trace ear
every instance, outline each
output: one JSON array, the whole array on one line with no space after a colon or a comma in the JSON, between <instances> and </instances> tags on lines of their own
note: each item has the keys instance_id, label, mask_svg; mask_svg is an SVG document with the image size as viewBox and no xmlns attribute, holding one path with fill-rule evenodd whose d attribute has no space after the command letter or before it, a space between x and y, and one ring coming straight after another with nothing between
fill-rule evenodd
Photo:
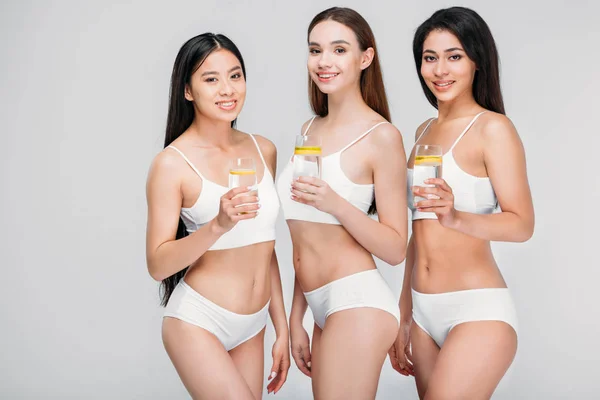
<instances>
[{"instance_id":1,"label":"ear","mask_svg":"<svg viewBox=\"0 0 600 400\"><path fill-rule=\"evenodd\" d=\"M184 91L184 95L185 99L189 101L193 101L193 97L191 92L191 88L189 84L186 84L185 87Z\"/></svg>"},{"instance_id":2,"label":"ear","mask_svg":"<svg viewBox=\"0 0 600 400\"><path fill-rule=\"evenodd\" d=\"M364 51L362 56L361 65L361 70L364 70L370 66L373 60L375 53L374 48L370 47Z\"/></svg>"}]
</instances>

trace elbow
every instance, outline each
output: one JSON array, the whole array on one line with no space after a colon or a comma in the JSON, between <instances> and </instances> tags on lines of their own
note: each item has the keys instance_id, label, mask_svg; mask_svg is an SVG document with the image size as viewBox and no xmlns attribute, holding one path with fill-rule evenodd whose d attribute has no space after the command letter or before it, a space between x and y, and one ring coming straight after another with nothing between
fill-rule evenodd
<instances>
[{"instance_id":1,"label":"elbow","mask_svg":"<svg viewBox=\"0 0 600 400\"><path fill-rule=\"evenodd\" d=\"M522 243L528 241L533 236L534 230L534 226L533 224L529 224L529 225L520 230L519 234L515 241L516 242Z\"/></svg>"},{"instance_id":2,"label":"elbow","mask_svg":"<svg viewBox=\"0 0 600 400\"><path fill-rule=\"evenodd\" d=\"M164 273L159 267L156 262L151 261L153 260L149 260L148 259L147 264L148 271L150 275L155 281L160 282L167 278Z\"/></svg>"},{"instance_id":3,"label":"elbow","mask_svg":"<svg viewBox=\"0 0 600 400\"><path fill-rule=\"evenodd\" d=\"M163 280L164 280L164 278L160 272L154 269L151 269L149 266L148 270L150 275L155 281L160 282Z\"/></svg>"},{"instance_id":4,"label":"elbow","mask_svg":"<svg viewBox=\"0 0 600 400\"><path fill-rule=\"evenodd\" d=\"M533 219L528 221L523 221L515 232L513 236L510 241L514 242L521 243L528 241L533 236L534 230L534 223Z\"/></svg>"},{"instance_id":5,"label":"elbow","mask_svg":"<svg viewBox=\"0 0 600 400\"><path fill-rule=\"evenodd\" d=\"M397 266L399 265L405 260L406 256L406 246L402 246L396 251L392 253L387 257L383 260L387 263L392 266Z\"/></svg>"}]
</instances>

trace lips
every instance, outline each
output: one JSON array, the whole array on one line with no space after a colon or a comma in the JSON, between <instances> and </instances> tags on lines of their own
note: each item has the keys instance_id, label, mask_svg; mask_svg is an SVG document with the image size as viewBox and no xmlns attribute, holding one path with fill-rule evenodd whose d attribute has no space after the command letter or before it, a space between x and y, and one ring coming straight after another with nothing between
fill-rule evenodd
<instances>
[{"instance_id":1,"label":"lips","mask_svg":"<svg viewBox=\"0 0 600 400\"><path fill-rule=\"evenodd\" d=\"M447 90L456 82L454 81L449 80L445 80L443 81L436 81L432 82L434 86L437 90Z\"/></svg>"},{"instance_id":2,"label":"lips","mask_svg":"<svg viewBox=\"0 0 600 400\"><path fill-rule=\"evenodd\" d=\"M237 100L228 100L226 101L216 102L215 104L221 109L226 111L230 111L236 108L237 104Z\"/></svg>"},{"instance_id":3,"label":"lips","mask_svg":"<svg viewBox=\"0 0 600 400\"><path fill-rule=\"evenodd\" d=\"M338 76L339 74L340 73L326 72L320 72L322 73L317 73L317 74L319 81L324 82L328 82L332 80Z\"/></svg>"}]
</instances>

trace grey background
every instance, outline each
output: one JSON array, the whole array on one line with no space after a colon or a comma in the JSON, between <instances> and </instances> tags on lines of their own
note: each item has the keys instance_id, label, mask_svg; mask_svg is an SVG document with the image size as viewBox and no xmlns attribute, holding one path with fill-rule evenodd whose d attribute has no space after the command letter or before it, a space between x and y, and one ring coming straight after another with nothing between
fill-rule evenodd
<instances>
[{"instance_id":1,"label":"grey background","mask_svg":"<svg viewBox=\"0 0 600 400\"><path fill-rule=\"evenodd\" d=\"M240 48L248 66L248 97L238 125L243 130L264 135L278 146L280 168L291 153L292 137L310 115L306 91L306 27L316 13L336 3L329 1L192 1L164 2L94 1L3 1L0 7L0 122L1 132L0 260L1 266L0 399L189 399L165 352L160 339L161 310L158 306L157 284L147 274L144 255L146 212L144 187L149 164L163 143L170 73L177 50L186 39L205 31L225 32ZM537 218L535 236L525 244L493 244L498 262L515 298L520 316L519 350L514 364L496 392L494 399L598 399L598 306L597 205L600 199L597 179L599 60L598 2L587 1L506 1L498 2L460 2L477 10L491 27L501 54L503 88L507 110L524 140ZM412 147L415 127L434 113L420 90L411 51L412 36L416 27L436 10L454 3L435 1L344 1L369 20L377 39L394 122L403 134L407 152ZM385 361L377 399L416 399L414 381L396 374ZM277 244L287 311L291 305L293 274L288 230L280 213ZM288 381L276 399L310 399L310 382L292 365ZM392 288L399 293L404 268L378 264ZM265 353L269 369L273 329L269 325ZM312 316L308 312L305 322L308 329Z\"/></svg>"}]
</instances>

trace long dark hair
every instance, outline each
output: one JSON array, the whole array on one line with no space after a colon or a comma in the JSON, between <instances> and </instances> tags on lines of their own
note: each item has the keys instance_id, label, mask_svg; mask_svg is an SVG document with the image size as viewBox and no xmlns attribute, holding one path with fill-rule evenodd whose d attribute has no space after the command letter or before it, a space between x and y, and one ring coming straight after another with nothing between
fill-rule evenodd
<instances>
[{"instance_id":1,"label":"long dark hair","mask_svg":"<svg viewBox=\"0 0 600 400\"><path fill-rule=\"evenodd\" d=\"M360 83L361 95L368 106L387 120L391 122L391 117L383 80L380 62L374 35L368 23L359 13L352 9L341 7L332 7L317 14L313 19L308 27L307 38L318 23L329 20L343 24L352 30L356 36L361 52L371 47L375 51L371 64L361 72ZM322 92L308 74L308 86L310 103L314 113L322 118L328 115L328 95ZM376 213L376 203L374 199L367 213L372 214Z\"/></svg>"},{"instance_id":2,"label":"long dark hair","mask_svg":"<svg viewBox=\"0 0 600 400\"><path fill-rule=\"evenodd\" d=\"M424 42L429 34L435 30L447 31L456 36L461 43L467 55L477 66L473 83L473 95L476 102L482 107L501 114L505 114L505 110L500 86L499 67L499 57L494 39L488 26L481 16L471 9L463 7L453 7L437 11L417 28L413 42L413 53L420 82L426 97L430 103L437 109L438 105L436 97L427 86L420 72L422 63Z\"/></svg>"},{"instance_id":3,"label":"long dark hair","mask_svg":"<svg viewBox=\"0 0 600 400\"><path fill-rule=\"evenodd\" d=\"M174 65L171 77L169 104L164 147L168 146L190 127L194 119L194 105L185 98L186 85L190 85L192 76L210 54L219 49L229 50L240 61L244 79L246 79L246 71L242 55L236 45L228 38L221 34L205 33L192 38L185 42L178 52ZM173 291L187 271L188 267L163 280L160 287L161 305L166 306ZM180 217L176 235L176 239L180 239L188 235L185 225ZM233 128L236 123L236 119L230 123Z\"/></svg>"}]
</instances>

